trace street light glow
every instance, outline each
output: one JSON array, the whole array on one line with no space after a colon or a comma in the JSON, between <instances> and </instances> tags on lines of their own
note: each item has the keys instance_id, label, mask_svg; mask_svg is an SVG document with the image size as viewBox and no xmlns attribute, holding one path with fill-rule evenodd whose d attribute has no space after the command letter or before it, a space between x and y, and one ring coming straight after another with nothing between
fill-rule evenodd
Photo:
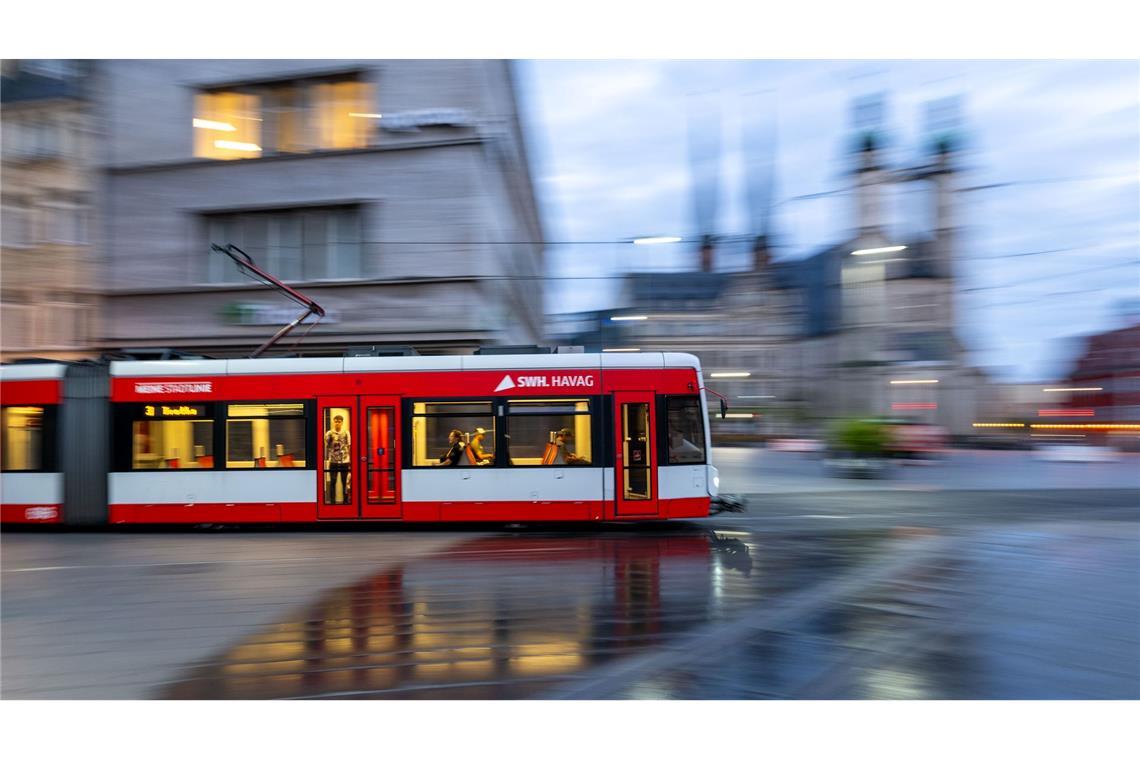
<instances>
[{"instance_id":1,"label":"street light glow","mask_svg":"<svg viewBox=\"0 0 1140 760\"><path fill-rule=\"evenodd\" d=\"M917 384L936 384L940 381L936 379L916 379L914 380L891 380L890 384L894 385Z\"/></svg>"},{"instance_id":2,"label":"street light glow","mask_svg":"<svg viewBox=\"0 0 1140 760\"><path fill-rule=\"evenodd\" d=\"M738 398L743 399L771 399L776 397L773 395L739 395Z\"/></svg>"},{"instance_id":3,"label":"street light glow","mask_svg":"<svg viewBox=\"0 0 1140 760\"><path fill-rule=\"evenodd\" d=\"M712 372L709 377L716 378L737 378L748 377L752 374L749 372Z\"/></svg>"},{"instance_id":4,"label":"street light glow","mask_svg":"<svg viewBox=\"0 0 1140 760\"><path fill-rule=\"evenodd\" d=\"M671 243L679 242L683 239L678 236L651 236L649 237L637 238L632 241L634 245L649 245Z\"/></svg>"},{"instance_id":5,"label":"street light glow","mask_svg":"<svg viewBox=\"0 0 1140 760\"><path fill-rule=\"evenodd\" d=\"M642 315L638 315L634 316L614 316L610 318L610 321L643 321L648 319L648 316Z\"/></svg>"},{"instance_id":6,"label":"street light glow","mask_svg":"<svg viewBox=\"0 0 1140 760\"><path fill-rule=\"evenodd\" d=\"M350 112L348 116L352 117L362 118L381 119L382 115L378 113L362 113Z\"/></svg>"},{"instance_id":7,"label":"street light glow","mask_svg":"<svg viewBox=\"0 0 1140 760\"><path fill-rule=\"evenodd\" d=\"M642 349L638 348L606 348L601 350L604 352L638 352Z\"/></svg>"},{"instance_id":8,"label":"street light glow","mask_svg":"<svg viewBox=\"0 0 1140 760\"><path fill-rule=\"evenodd\" d=\"M897 246L891 246L866 249L860 249L852 251L851 254L855 256L868 255L882 253L892 253L904 250L908 247L904 245L899 245Z\"/></svg>"},{"instance_id":9,"label":"street light glow","mask_svg":"<svg viewBox=\"0 0 1140 760\"><path fill-rule=\"evenodd\" d=\"M1074 388L1044 388L1042 392L1090 392L1103 390L1103 387L1078 387Z\"/></svg>"}]
</instances>

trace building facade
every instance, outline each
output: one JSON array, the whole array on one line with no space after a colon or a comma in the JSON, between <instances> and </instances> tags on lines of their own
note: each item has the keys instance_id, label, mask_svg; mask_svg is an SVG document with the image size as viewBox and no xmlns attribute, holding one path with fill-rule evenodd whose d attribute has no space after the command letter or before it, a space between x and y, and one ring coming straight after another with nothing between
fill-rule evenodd
<instances>
[{"instance_id":1,"label":"building facade","mask_svg":"<svg viewBox=\"0 0 1140 760\"><path fill-rule=\"evenodd\" d=\"M479 345L537 343L542 333L542 291L529 285L543 268L543 241L509 61L124 60L102 62L97 95L103 139L99 163L103 204L98 243L104 254L105 327L97 337L101 349L112 350L160 346L220 356L246 355L301 311L280 295L245 278L226 256L211 252L211 244L235 245L251 255L258 265L318 302L328 313L318 324L304 323L279 348L287 351L304 332L299 350L307 355L338 354L351 347L411 346L423 353L467 353Z\"/></svg>"},{"instance_id":2,"label":"building facade","mask_svg":"<svg viewBox=\"0 0 1140 760\"><path fill-rule=\"evenodd\" d=\"M0 141L2 145L2 252L0 262L0 361L35 357L77 360L91 355L98 328L99 299L95 252L91 244L94 192L97 180L93 165L96 135L91 125L90 65L85 62L53 60L5 60L0 93Z\"/></svg>"}]
</instances>

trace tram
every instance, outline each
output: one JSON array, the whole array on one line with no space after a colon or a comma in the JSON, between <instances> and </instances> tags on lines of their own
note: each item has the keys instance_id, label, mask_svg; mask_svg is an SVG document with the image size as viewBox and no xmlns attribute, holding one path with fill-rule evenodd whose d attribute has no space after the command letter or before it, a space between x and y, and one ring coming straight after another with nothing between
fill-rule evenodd
<instances>
[{"instance_id":1,"label":"tram","mask_svg":"<svg viewBox=\"0 0 1140 760\"><path fill-rule=\"evenodd\" d=\"M24 364L0 366L2 421L0 516L3 522L65 525L299 523L326 521L494 521L499 522L656 520L707 517L720 482L710 456L707 403L698 359L681 353L578 354L170 360Z\"/></svg>"}]
</instances>

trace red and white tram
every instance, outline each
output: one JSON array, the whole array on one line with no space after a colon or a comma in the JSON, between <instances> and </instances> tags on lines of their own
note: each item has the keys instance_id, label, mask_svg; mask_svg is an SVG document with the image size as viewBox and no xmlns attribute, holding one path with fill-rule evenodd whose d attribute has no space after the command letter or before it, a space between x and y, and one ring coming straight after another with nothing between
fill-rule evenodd
<instances>
[{"instance_id":1,"label":"red and white tram","mask_svg":"<svg viewBox=\"0 0 1140 760\"><path fill-rule=\"evenodd\" d=\"M223 523L347 521L600 521L707 517L719 480L710 460L707 406L698 359L685 353L564 354L143 361L3 366L0 371L3 412L3 468L0 485L3 522L87 524Z\"/></svg>"}]
</instances>

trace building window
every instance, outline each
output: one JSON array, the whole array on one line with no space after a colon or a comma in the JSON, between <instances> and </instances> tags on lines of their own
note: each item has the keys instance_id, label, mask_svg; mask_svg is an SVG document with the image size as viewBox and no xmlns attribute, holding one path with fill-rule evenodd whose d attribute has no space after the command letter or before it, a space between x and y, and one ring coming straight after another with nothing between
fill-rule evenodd
<instances>
[{"instance_id":1,"label":"building window","mask_svg":"<svg viewBox=\"0 0 1140 760\"><path fill-rule=\"evenodd\" d=\"M38 471L44 469L44 406L10 406L2 408L2 428L3 436L2 459L2 470L6 472L17 471Z\"/></svg>"},{"instance_id":2,"label":"building window","mask_svg":"<svg viewBox=\"0 0 1140 760\"><path fill-rule=\"evenodd\" d=\"M303 468L307 466L306 445L306 417L303 403L245 403L227 405L226 434L226 469L277 468Z\"/></svg>"},{"instance_id":3,"label":"building window","mask_svg":"<svg viewBox=\"0 0 1140 760\"><path fill-rule=\"evenodd\" d=\"M211 405L171 403L167 402L139 406L132 424L132 470L181 469L214 469L213 435L214 423Z\"/></svg>"},{"instance_id":4,"label":"building window","mask_svg":"<svg viewBox=\"0 0 1140 760\"><path fill-rule=\"evenodd\" d=\"M59 196L47 201L42 208L44 227L44 238L45 242L69 245L79 245L87 243L87 208L80 198L69 196Z\"/></svg>"},{"instance_id":5,"label":"building window","mask_svg":"<svg viewBox=\"0 0 1140 760\"><path fill-rule=\"evenodd\" d=\"M322 150L339 150L367 147L375 130L375 104L371 85L354 74L342 77L294 80L200 92L195 97L193 125L195 157L226 160Z\"/></svg>"},{"instance_id":6,"label":"building window","mask_svg":"<svg viewBox=\"0 0 1140 760\"><path fill-rule=\"evenodd\" d=\"M411 452L411 466L471 466L483 463L480 455L494 458L496 422L491 401L450 401L446 402L413 402L411 420L412 439Z\"/></svg>"},{"instance_id":7,"label":"building window","mask_svg":"<svg viewBox=\"0 0 1140 760\"><path fill-rule=\"evenodd\" d=\"M590 406L589 399L562 399L507 400L510 462L512 466L553 465L589 465L593 461Z\"/></svg>"},{"instance_id":8,"label":"building window","mask_svg":"<svg viewBox=\"0 0 1140 760\"><path fill-rule=\"evenodd\" d=\"M30 245L32 241L32 221L31 210L26 203L14 199L4 201L2 208L2 220L0 220L0 231L4 247L17 247Z\"/></svg>"},{"instance_id":9,"label":"building window","mask_svg":"<svg viewBox=\"0 0 1140 760\"><path fill-rule=\"evenodd\" d=\"M666 408L666 444L669 464L702 464L706 461L704 427L704 420L702 416L700 398L695 396L667 397L665 404Z\"/></svg>"},{"instance_id":10,"label":"building window","mask_svg":"<svg viewBox=\"0 0 1140 760\"><path fill-rule=\"evenodd\" d=\"M363 271L361 213L359 206L297 209L209 215L205 217L206 237L206 281L210 283L229 283L246 281L235 265L228 257L211 252L208 244L234 244L251 255L257 264L284 281L361 278Z\"/></svg>"}]
</instances>

